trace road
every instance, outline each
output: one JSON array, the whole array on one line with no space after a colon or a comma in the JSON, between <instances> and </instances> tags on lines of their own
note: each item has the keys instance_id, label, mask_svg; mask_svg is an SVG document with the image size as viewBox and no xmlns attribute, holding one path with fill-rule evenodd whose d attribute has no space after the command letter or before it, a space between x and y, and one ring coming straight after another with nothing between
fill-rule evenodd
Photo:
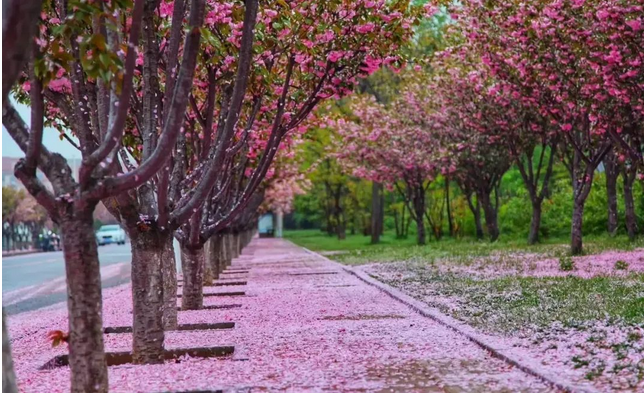
<instances>
[{"instance_id":1,"label":"road","mask_svg":"<svg viewBox=\"0 0 644 393\"><path fill-rule=\"evenodd\" d=\"M10 315L51 305L66 300L66 288L64 258L62 252L48 252L2 258L2 303L6 313ZM131 252L130 243L123 245L109 245L99 247L99 259L101 267L101 277L103 289L129 282L131 271ZM174 246L178 270L180 262L179 244L175 239Z\"/></svg>"},{"instance_id":2,"label":"road","mask_svg":"<svg viewBox=\"0 0 644 393\"><path fill-rule=\"evenodd\" d=\"M48 306L66 300L65 270L63 252L55 252L39 253L3 258L2 263L2 283L3 305L8 315ZM106 288L130 281L130 268L131 256L130 243L123 245L110 245L99 247L99 257L101 268L102 286Z\"/></svg>"}]
</instances>

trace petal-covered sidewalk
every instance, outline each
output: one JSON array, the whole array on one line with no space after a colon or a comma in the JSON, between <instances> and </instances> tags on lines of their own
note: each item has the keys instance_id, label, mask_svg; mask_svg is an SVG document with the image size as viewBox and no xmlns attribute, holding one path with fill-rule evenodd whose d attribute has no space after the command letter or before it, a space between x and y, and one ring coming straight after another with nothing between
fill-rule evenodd
<instances>
[{"instance_id":1,"label":"petal-covered sidewalk","mask_svg":"<svg viewBox=\"0 0 644 393\"><path fill-rule=\"evenodd\" d=\"M245 292L244 296L210 296L203 298L206 305L238 305L242 307L179 312L179 324L198 323L235 322L234 329L167 332L165 348L175 348L222 345L235 345L235 356L218 359L185 358L154 366L121 365L109 368L110 389L117 392L215 391L220 389L233 391L250 388L254 391L270 390L311 391L376 391L473 392L509 391L541 392L553 390L537 379L492 356L481 348L449 329L418 314L408 307L346 272L333 263L314 256L289 242L277 239L255 239L234 262L231 270L249 269L249 273L229 273L220 281L247 280L247 285L207 287L206 292ZM52 349L46 338L47 331L55 329L67 330L65 304L58 304L47 309L11 316L8 320L17 375L22 392L63 392L69 390L69 369L64 367L49 371L38 371L39 367L56 355L64 353L66 348ZM129 284L104 291L104 326L131 325L131 298ZM123 351L131 348L131 333L106 334L107 351Z\"/></svg>"}]
</instances>

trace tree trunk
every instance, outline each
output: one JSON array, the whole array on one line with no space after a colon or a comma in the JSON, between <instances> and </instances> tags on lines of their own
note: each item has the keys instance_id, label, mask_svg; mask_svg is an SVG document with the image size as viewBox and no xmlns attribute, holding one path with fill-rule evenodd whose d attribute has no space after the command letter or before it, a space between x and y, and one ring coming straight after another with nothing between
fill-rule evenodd
<instances>
[{"instance_id":1,"label":"tree trunk","mask_svg":"<svg viewBox=\"0 0 644 393\"><path fill-rule=\"evenodd\" d=\"M164 307L163 310L163 324L165 330L174 330L178 327L177 296L177 272L176 261L173 243L173 236L167 235L165 242L165 247L162 260L163 288Z\"/></svg>"},{"instance_id":2,"label":"tree trunk","mask_svg":"<svg viewBox=\"0 0 644 393\"><path fill-rule=\"evenodd\" d=\"M283 212L279 209L276 213L276 222L275 237L280 238L284 237L283 236Z\"/></svg>"},{"instance_id":3,"label":"tree trunk","mask_svg":"<svg viewBox=\"0 0 644 393\"><path fill-rule=\"evenodd\" d=\"M229 243L228 235L224 233L219 235L221 239L220 260L219 258L220 267L219 271L221 272L225 270L228 265L231 258L230 254Z\"/></svg>"},{"instance_id":4,"label":"tree trunk","mask_svg":"<svg viewBox=\"0 0 644 393\"><path fill-rule=\"evenodd\" d=\"M2 392L7 393L18 393L14 370L11 350L8 331L6 325L6 317L3 307L2 314L2 347L3 351L2 366L2 376L3 380L2 385Z\"/></svg>"},{"instance_id":5,"label":"tree trunk","mask_svg":"<svg viewBox=\"0 0 644 393\"><path fill-rule=\"evenodd\" d=\"M450 183L449 178L445 178L445 192L446 200L447 214L449 234L450 238L455 236L454 229L452 213L451 209L450 192Z\"/></svg>"},{"instance_id":6,"label":"tree trunk","mask_svg":"<svg viewBox=\"0 0 644 393\"><path fill-rule=\"evenodd\" d=\"M213 252L212 242L214 241L214 237L207 241L204 245L203 250L204 257L203 274L203 286L212 286L215 279L215 271L213 271L211 261L213 259L212 250Z\"/></svg>"},{"instance_id":7,"label":"tree trunk","mask_svg":"<svg viewBox=\"0 0 644 393\"><path fill-rule=\"evenodd\" d=\"M92 208L86 211L78 212L72 217L63 218L62 225L65 264L68 292L69 336L69 362L71 370L71 391L75 393L88 392L108 392L107 368L105 360L102 319L102 300L100 270L96 240L93 227Z\"/></svg>"},{"instance_id":8,"label":"tree trunk","mask_svg":"<svg viewBox=\"0 0 644 393\"><path fill-rule=\"evenodd\" d=\"M239 257L239 247L237 247L237 240L236 242L235 234L231 232L231 233L228 234L228 253L229 251L228 258L229 256L228 265L229 263L229 266L233 259Z\"/></svg>"},{"instance_id":9,"label":"tree trunk","mask_svg":"<svg viewBox=\"0 0 644 393\"><path fill-rule=\"evenodd\" d=\"M539 242L539 235L541 219L542 211L542 200L538 198L534 198L532 201L532 215L529 234L528 237L528 244L533 245Z\"/></svg>"},{"instance_id":10,"label":"tree trunk","mask_svg":"<svg viewBox=\"0 0 644 393\"><path fill-rule=\"evenodd\" d=\"M611 151L605 158L604 163L606 179L608 217L607 222L607 229L610 236L615 236L618 229L618 218L617 195L617 181L619 174L616 161L615 160L615 154Z\"/></svg>"},{"instance_id":11,"label":"tree trunk","mask_svg":"<svg viewBox=\"0 0 644 393\"><path fill-rule=\"evenodd\" d=\"M338 222L336 227L337 235L337 236L339 240L343 240L346 239L346 229L344 223L339 220L341 219L338 219Z\"/></svg>"},{"instance_id":12,"label":"tree trunk","mask_svg":"<svg viewBox=\"0 0 644 393\"><path fill-rule=\"evenodd\" d=\"M484 233L481 220L480 208L480 204L478 198L475 205L472 201L472 194L466 194L466 198L470 209L473 215L475 224L476 238L481 241L484 237Z\"/></svg>"},{"instance_id":13,"label":"tree trunk","mask_svg":"<svg viewBox=\"0 0 644 393\"><path fill-rule=\"evenodd\" d=\"M417 245L426 245L426 232L424 220L425 210L425 198L423 184L414 187L413 194L413 205L415 218L417 229Z\"/></svg>"},{"instance_id":14,"label":"tree trunk","mask_svg":"<svg viewBox=\"0 0 644 393\"><path fill-rule=\"evenodd\" d=\"M135 230L130 231L132 254L132 286L133 308L133 363L138 364L156 364L163 363L164 339L164 313L166 298L164 294L164 259L168 260L169 248L167 243L170 236L151 228L144 231ZM172 307L176 307L176 299Z\"/></svg>"},{"instance_id":15,"label":"tree trunk","mask_svg":"<svg viewBox=\"0 0 644 393\"><path fill-rule=\"evenodd\" d=\"M631 241L635 240L638 233L637 222L635 211L635 207L633 193L633 186L635 178L636 177L634 173L632 175L628 173L625 173L623 178L624 182L624 192L625 214L625 219L627 231L628 236Z\"/></svg>"},{"instance_id":16,"label":"tree trunk","mask_svg":"<svg viewBox=\"0 0 644 393\"><path fill-rule=\"evenodd\" d=\"M575 198L573 205L572 223L571 230L571 251L572 255L578 255L582 253L583 249L583 244L582 240L583 236L582 228L583 224L583 213L585 202L585 198Z\"/></svg>"},{"instance_id":17,"label":"tree trunk","mask_svg":"<svg viewBox=\"0 0 644 393\"><path fill-rule=\"evenodd\" d=\"M201 247L181 244L181 262L184 281L183 280L182 303L182 310L197 310L203 308L203 279L204 253L203 244Z\"/></svg>"},{"instance_id":18,"label":"tree trunk","mask_svg":"<svg viewBox=\"0 0 644 393\"><path fill-rule=\"evenodd\" d=\"M379 243L381 234L383 229L383 188L382 184L377 182L372 182L372 196L371 219L371 244L375 244Z\"/></svg>"},{"instance_id":19,"label":"tree trunk","mask_svg":"<svg viewBox=\"0 0 644 393\"><path fill-rule=\"evenodd\" d=\"M479 193L481 194L477 194L477 199L480 200L484 213L485 217L486 225L490 239L493 242L497 240L499 236L498 220L497 215L497 211L492 204L489 193L483 192Z\"/></svg>"},{"instance_id":20,"label":"tree trunk","mask_svg":"<svg viewBox=\"0 0 644 393\"><path fill-rule=\"evenodd\" d=\"M210 249L208 249L208 256L205 260L205 264L210 266L208 270L212 277L212 281L218 279L220 275L220 269L222 268L222 264L221 259L223 254L222 253L223 242L222 235L216 234L211 237L206 246ZM204 286L206 281L204 278Z\"/></svg>"}]
</instances>

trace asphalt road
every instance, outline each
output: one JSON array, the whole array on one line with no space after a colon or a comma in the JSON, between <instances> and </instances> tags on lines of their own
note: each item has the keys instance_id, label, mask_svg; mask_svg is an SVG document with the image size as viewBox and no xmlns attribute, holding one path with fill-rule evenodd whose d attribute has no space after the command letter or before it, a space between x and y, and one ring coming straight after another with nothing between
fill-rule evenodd
<instances>
[{"instance_id":1,"label":"asphalt road","mask_svg":"<svg viewBox=\"0 0 644 393\"><path fill-rule=\"evenodd\" d=\"M47 252L2 258L2 305L8 315L29 311L65 301L67 297L66 290L64 258L62 252ZM124 245L108 245L99 247L99 259L101 267L101 275L102 285L104 289L129 282L131 273L131 250L129 242ZM178 270L180 262L179 243L175 240L175 254Z\"/></svg>"},{"instance_id":2,"label":"asphalt road","mask_svg":"<svg viewBox=\"0 0 644 393\"><path fill-rule=\"evenodd\" d=\"M53 304L66 301L67 295L66 291L65 270L63 252L56 252L38 253L2 258L2 302L6 313L10 315L49 306ZM124 245L109 245L99 247L99 258L101 269L102 288L107 288L125 283L130 281L131 252L129 242Z\"/></svg>"},{"instance_id":3,"label":"asphalt road","mask_svg":"<svg viewBox=\"0 0 644 393\"><path fill-rule=\"evenodd\" d=\"M37 253L19 256L5 257L2 261L2 293L13 291L25 287L46 283L51 280L65 276L65 271L63 251L54 252ZM99 258L101 267L125 262L129 263L131 259L130 243L123 245L108 245L99 247Z\"/></svg>"}]
</instances>

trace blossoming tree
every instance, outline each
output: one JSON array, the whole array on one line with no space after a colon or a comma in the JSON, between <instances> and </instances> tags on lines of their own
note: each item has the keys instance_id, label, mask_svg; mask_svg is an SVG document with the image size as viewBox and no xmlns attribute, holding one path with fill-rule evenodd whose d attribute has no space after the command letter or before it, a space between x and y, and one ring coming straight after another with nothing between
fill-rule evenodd
<instances>
[{"instance_id":1,"label":"blossoming tree","mask_svg":"<svg viewBox=\"0 0 644 393\"><path fill-rule=\"evenodd\" d=\"M108 391L103 341L101 288L96 240L93 233L92 212L101 199L114 198L146 184L162 166L170 155L181 126L196 63L203 15L204 1L194 0L191 5L191 16L186 24L181 17L172 22L179 31L187 30L183 53L176 52L171 55L180 62L172 99L168 104L166 121L158 131L158 141L137 167L128 167L119 162L117 154L124 143L124 132L132 120L130 112L135 85L139 38L149 32L148 21L155 8L153 3L137 0L133 6L124 0L109 3L57 2L46 8L26 74L27 79L16 92L18 98L30 103L32 111L31 127L27 127L11 104L5 103L3 110L3 125L27 156L16 165L16 175L62 230L68 289L70 367L72 371L72 392ZM69 129L79 140L78 147L83 157L77 182L63 157L50 151L41 144L44 123L61 129L61 139ZM40 169L52 183L53 190L46 189L36 176L36 169Z\"/></svg>"},{"instance_id":2,"label":"blossoming tree","mask_svg":"<svg viewBox=\"0 0 644 393\"><path fill-rule=\"evenodd\" d=\"M534 105L565 144L560 148L561 156L570 172L574 195L571 234L571 249L574 254L582 252L582 226L584 205L590 191L595 170L615 143L637 161L641 155L641 118L642 110L641 91L642 65L641 59L642 31L641 14L643 5L639 2L598 1L555 1L545 0L531 3L515 2L467 2L463 8L464 24L470 26L468 37L484 54L483 59L496 77L512 86L522 103Z\"/></svg>"},{"instance_id":3,"label":"blossoming tree","mask_svg":"<svg viewBox=\"0 0 644 393\"><path fill-rule=\"evenodd\" d=\"M291 2L289 11L282 6L262 9L259 15L253 63L246 95L240 98L240 121L220 123L215 128L210 108L219 109L219 113L230 113L228 99L221 100L210 107L206 104L200 105L197 95L191 109L197 121L196 127L207 132L215 132L213 138L205 137L204 141L216 141L210 149L211 161L206 168L193 167L195 172L203 171L205 180L197 183L183 182L184 190L170 218L170 224L179 227L176 235L180 240L184 255L190 256L186 272L191 278L184 288L199 286L198 272L203 271L203 248L207 240L227 227L248 205L267 174L283 140L289 132L302 128L302 124L319 102L330 97L340 97L349 93L359 77L369 75L383 62L400 63L399 58L391 55L412 35L412 28L420 15L421 9L409 6L407 2L391 4L381 1L347 2L334 1L318 4ZM200 307L200 289L190 290L196 296L190 307ZM201 86L209 92L216 82L216 75ZM204 210L198 210L205 199L210 207ZM239 81L233 81L233 90L237 88ZM209 148L200 148L203 153Z\"/></svg>"}]
</instances>

